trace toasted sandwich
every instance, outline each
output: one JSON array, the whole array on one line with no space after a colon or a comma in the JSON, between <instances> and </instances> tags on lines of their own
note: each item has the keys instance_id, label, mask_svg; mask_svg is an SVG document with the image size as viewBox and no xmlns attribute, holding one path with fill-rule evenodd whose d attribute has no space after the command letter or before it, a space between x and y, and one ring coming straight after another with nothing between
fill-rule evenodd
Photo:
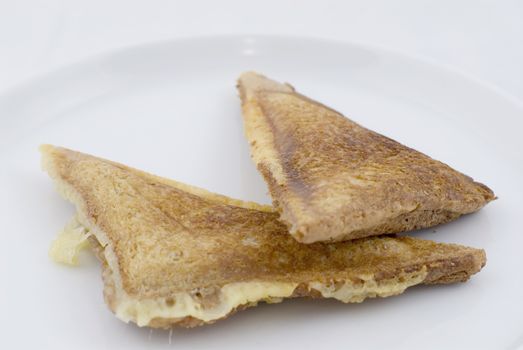
<instances>
[{"instance_id":1,"label":"toasted sandwich","mask_svg":"<svg viewBox=\"0 0 523 350\"><path fill-rule=\"evenodd\" d=\"M464 214L475 212L495 198L493 192L486 186L444 164L388 138L361 126L332 109L298 93L289 84L281 84L256 73L246 72L239 78L238 87L242 104L245 133L250 144L252 157L268 185L274 204L291 234L302 243L349 240L368 236L400 232L429 227L453 220Z\"/></svg>"},{"instance_id":2,"label":"toasted sandwich","mask_svg":"<svg viewBox=\"0 0 523 350\"><path fill-rule=\"evenodd\" d=\"M102 262L105 300L116 316L126 322L131 321L141 326L164 328L175 326L191 327L214 322L242 309L256 305L259 301L280 302L283 298L300 297L315 297L334 298L344 302L360 302L369 297L386 297L402 293L408 287L419 284L433 284L465 281L484 266L486 259L483 250L451 244L444 244L413 238L376 237L330 244L319 243L304 245L292 238L272 207L233 199L147 173L110 161L62 148L46 145L41 147L43 167L54 181L59 192L76 206L76 216L56 241L52 251L65 261L74 261L75 246L88 240ZM72 254L59 254L63 247L72 250Z\"/></svg>"}]
</instances>

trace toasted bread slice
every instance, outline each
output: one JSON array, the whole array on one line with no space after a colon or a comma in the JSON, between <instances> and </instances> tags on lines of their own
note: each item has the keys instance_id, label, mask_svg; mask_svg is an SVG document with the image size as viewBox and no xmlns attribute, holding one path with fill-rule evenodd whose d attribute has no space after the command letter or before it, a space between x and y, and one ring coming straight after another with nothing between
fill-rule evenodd
<instances>
[{"instance_id":1,"label":"toasted bread slice","mask_svg":"<svg viewBox=\"0 0 523 350\"><path fill-rule=\"evenodd\" d=\"M88 236L104 266L105 298L111 310L122 320L135 322L140 326L160 327L164 328L176 325L189 327L209 323L228 316L236 310L256 305L258 301L279 302L282 298L306 296L335 298L345 302L359 302L368 297L384 297L402 293L407 287L422 283L448 283L466 280L484 266L486 257L483 250L410 238L377 237L327 245L322 243L303 245L292 238L271 207L235 200L88 155L47 145L42 147L43 166L54 180L60 193L77 206L76 225L69 225L75 233L83 232Z\"/></svg>"},{"instance_id":2,"label":"toasted bread slice","mask_svg":"<svg viewBox=\"0 0 523 350\"><path fill-rule=\"evenodd\" d=\"M274 205L281 214L281 219L288 227L291 234L302 243L348 240L375 235L400 232L428 227L450 221L462 215L476 211L496 197L490 189L446 165L359 125L333 110L296 92L292 86L276 82L254 72L246 72L239 78L238 86L242 103L245 132L251 147L252 158L268 184Z\"/></svg>"}]
</instances>

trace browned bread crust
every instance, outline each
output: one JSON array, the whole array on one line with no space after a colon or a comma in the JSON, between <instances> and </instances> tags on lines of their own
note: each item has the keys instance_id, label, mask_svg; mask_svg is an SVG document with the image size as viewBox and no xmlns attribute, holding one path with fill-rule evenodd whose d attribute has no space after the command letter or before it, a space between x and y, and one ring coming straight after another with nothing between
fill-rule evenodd
<instances>
[{"instance_id":1,"label":"browned bread crust","mask_svg":"<svg viewBox=\"0 0 523 350\"><path fill-rule=\"evenodd\" d=\"M428 227L453 220L462 215L476 211L495 198L493 192L486 186L444 164L384 136L367 129L348 119L339 113L298 93L289 84L281 84L253 72L246 72L239 78L238 85L242 104L245 129L251 148L252 157L269 186L274 205L281 214L281 219L288 227L291 234L299 241L304 243L347 240L374 235L399 232Z\"/></svg>"},{"instance_id":2,"label":"browned bread crust","mask_svg":"<svg viewBox=\"0 0 523 350\"><path fill-rule=\"evenodd\" d=\"M235 200L145 173L120 164L58 147L42 146L43 165L55 182L60 193L76 205L78 221L87 228L91 243L103 263L104 294L109 307L122 319L151 327L192 326L214 322L240 309L255 305L262 300L277 302L284 297L334 297L346 302L361 302L365 297L387 296L401 293L407 287L421 283L448 283L466 280L486 263L484 250L411 238L376 237L331 244L318 243L303 245L292 238L271 207ZM183 303L194 303L198 309L183 314L180 308ZM268 287L290 285L289 293L282 295ZM225 294L232 290L246 294L246 298L235 299ZM252 285L271 289L263 295L249 289ZM198 317L200 310L214 310L214 317ZM149 305L158 306L161 312L143 308ZM226 301L228 308L221 308Z\"/></svg>"}]
</instances>

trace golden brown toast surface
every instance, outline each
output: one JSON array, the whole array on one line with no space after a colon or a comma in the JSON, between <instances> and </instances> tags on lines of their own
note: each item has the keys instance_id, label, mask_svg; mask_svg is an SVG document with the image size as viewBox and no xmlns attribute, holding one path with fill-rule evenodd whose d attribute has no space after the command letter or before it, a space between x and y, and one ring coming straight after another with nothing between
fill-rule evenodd
<instances>
[{"instance_id":1,"label":"golden brown toast surface","mask_svg":"<svg viewBox=\"0 0 523 350\"><path fill-rule=\"evenodd\" d=\"M250 144L252 157L268 184L274 205L281 214L281 220L286 223L291 233L298 241L306 243L329 240L334 241L345 240L387 233L393 233L428 227L452 220L462 215L476 211L496 197L490 189L442 163L386 137L367 129L348 119L339 113L298 93L289 85L281 84L253 72L246 72L238 80L246 135Z\"/></svg>"},{"instance_id":2,"label":"golden brown toast surface","mask_svg":"<svg viewBox=\"0 0 523 350\"><path fill-rule=\"evenodd\" d=\"M278 221L278 214L269 207L232 199L145 173L116 163L62 148L42 146L43 166L55 181L59 191L76 205L78 222L86 228L104 265L105 297L112 310L121 318L154 327L167 327L174 324L188 326L210 323L239 309L252 305L261 300L279 301L281 297L306 296L334 297L344 301L361 301L366 297L398 295L409 286L420 283L447 283L466 280L486 263L483 250L410 238L377 237L330 244L318 243L306 245L300 244L289 235L285 226ZM213 316L201 314L208 308Z\"/></svg>"}]
</instances>

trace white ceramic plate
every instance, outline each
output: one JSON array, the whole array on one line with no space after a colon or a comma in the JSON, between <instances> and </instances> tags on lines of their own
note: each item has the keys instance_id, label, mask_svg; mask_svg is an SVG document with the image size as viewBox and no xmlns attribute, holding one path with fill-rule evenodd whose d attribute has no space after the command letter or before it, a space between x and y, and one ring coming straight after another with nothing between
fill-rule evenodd
<instances>
[{"instance_id":1,"label":"white ceramic plate","mask_svg":"<svg viewBox=\"0 0 523 350\"><path fill-rule=\"evenodd\" d=\"M491 349L518 348L523 342L523 239L521 225L523 203L522 110L518 104L490 88L454 72L423 61L371 47L307 39L264 37L215 37L153 44L115 52L55 72L0 97L0 211L2 218L0 322L0 348L108 349L168 348L184 349L217 348L237 349L256 348L362 348ZM337 109L362 124L443 161L489 185L500 198L480 212L441 227L414 233L418 237L485 248L488 256L487 267L467 283L449 286L415 287L400 296L349 305L330 300L296 300L249 309L214 325L191 330L151 331L118 321L103 303L99 263L87 252L82 257L82 267L71 268L53 264L46 255L50 242L73 213L73 208L56 194L50 179L40 171L38 145L42 143L61 145L111 159L164 176L235 197L269 203L265 185L250 160L243 134L235 80L241 71L255 69L277 79L291 82L302 92Z\"/></svg>"}]
</instances>

